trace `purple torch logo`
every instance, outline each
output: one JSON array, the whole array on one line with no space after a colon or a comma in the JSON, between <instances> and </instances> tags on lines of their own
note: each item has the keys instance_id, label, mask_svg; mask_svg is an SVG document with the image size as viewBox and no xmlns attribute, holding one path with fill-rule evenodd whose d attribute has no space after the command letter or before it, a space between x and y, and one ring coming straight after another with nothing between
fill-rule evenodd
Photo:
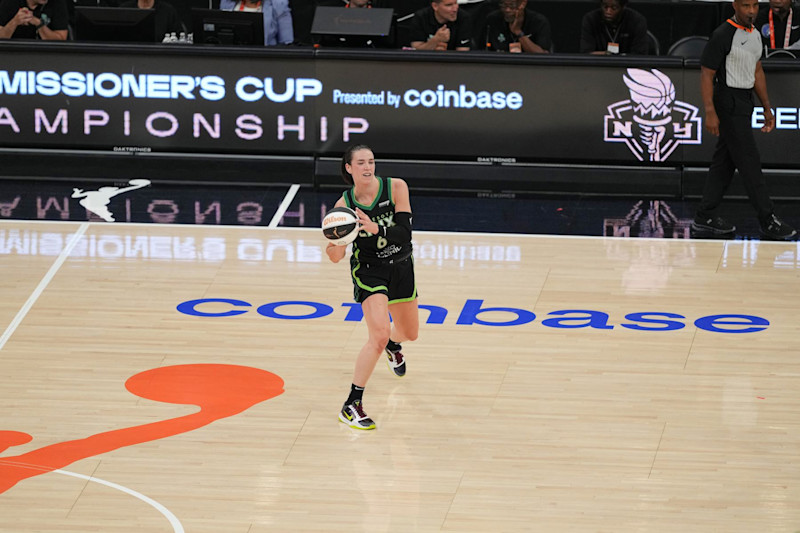
<instances>
[{"instance_id":1,"label":"purple torch logo","mask_svg":"<svg viewBox=\"0 0 800 533\"><path fill-rule=\"evenodd\" d=\"M675 98L675 87L669 77L655 69L649 71L640 69L630 68L622 78L629 91L630 99L616 102L608 106L608 113L605 117L605 127L604 138L605 142L624 142L639 161L657 162L666 161L680 144L700 144L702 140L701 120L698 114L698 108Z\"/></svg>"}]
</instances>

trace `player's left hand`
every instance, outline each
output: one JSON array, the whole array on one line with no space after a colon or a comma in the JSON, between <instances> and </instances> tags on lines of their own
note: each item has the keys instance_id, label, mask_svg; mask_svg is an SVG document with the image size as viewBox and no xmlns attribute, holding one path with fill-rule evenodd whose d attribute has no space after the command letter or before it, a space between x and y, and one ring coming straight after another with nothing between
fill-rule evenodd
<instances>
[{"instance_id":1,"label":"player's left hand","mask_svg":"<svg viewBox=\"0 0 800 533\"><path fill-rule=\"evenodd\" d=\"M377 234L379 230L378 224L373 221L360 209L357 206L355 210L359 220L359 227L364 230L373 235Z\"/></svg>"}]
</instances>

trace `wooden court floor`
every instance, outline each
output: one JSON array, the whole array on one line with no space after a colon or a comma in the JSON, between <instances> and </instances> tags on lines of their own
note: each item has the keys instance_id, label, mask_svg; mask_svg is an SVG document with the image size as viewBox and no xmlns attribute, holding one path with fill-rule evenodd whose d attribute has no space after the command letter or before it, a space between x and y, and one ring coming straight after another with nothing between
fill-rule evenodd
<instances>
[{"instance_id":1,"label":"wooden court floor","mask_svg":"<svg viewBox=\"0 0 800 533\"><path fill-rule=\"evenodd\" d=\"M352 299L347 265L328 263L319 230L8 221L0 222L0 403L0 532L163 532L232 533L360 531L708 532L800 532L800 260L798 243L728 242L437 233L415 232L415 257L422 321L420 340L404 345L409 374L400 380L380 361L365 393L365 407L379 427L370 433L350 429L336 420L366 330Z\"/></svg>"}]
</instances>

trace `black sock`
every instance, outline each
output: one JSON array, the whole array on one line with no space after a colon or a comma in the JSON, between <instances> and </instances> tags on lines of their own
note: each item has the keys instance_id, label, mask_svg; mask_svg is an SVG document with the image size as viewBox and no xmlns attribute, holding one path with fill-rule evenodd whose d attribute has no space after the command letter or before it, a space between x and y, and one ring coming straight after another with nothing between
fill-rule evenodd
<instances>
[{"instance_id":1,"label":"black sock","mask_svg":"<svg viewBox=\"0 0 800 533\"><path fill-rule=\"evenodd\" d=\"M393 352L396 352L401 350L401 345L389 339L386 348Z\"/></svg>"},{"instance_id":2,"label":"black sock","mask_svg":"<svg viewBox=\"0 0 800 533\"><path fill-rule=\"evenodd\" d=\"M352 383L350 393L346 402L345 401L345 405L349 405L357 400L362 402L363 393L364 391L364 387L359 387Z\"/></svg>"}]
</instances>

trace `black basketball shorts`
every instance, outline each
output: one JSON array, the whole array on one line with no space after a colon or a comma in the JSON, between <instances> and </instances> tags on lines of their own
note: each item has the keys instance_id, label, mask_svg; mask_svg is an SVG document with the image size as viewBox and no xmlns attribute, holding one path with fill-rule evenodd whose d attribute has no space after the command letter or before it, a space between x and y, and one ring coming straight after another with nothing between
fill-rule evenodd
<instances>
[{"instance_id":1,"label":"black basketball shorts","mask_svg":"<svg viewBox=\"0 0 800 533\"><path fill-rule=\"evenodd\" d=\"M351 275L354 285L354 298L356 302L361 303L368 297L378 293L387 295L390 304L411 301L417 297L417 293L414 272L413 257L409 256L407 259L391 264L370 264L357 262L351 271Z\"/></svg>"}]
</instances>

